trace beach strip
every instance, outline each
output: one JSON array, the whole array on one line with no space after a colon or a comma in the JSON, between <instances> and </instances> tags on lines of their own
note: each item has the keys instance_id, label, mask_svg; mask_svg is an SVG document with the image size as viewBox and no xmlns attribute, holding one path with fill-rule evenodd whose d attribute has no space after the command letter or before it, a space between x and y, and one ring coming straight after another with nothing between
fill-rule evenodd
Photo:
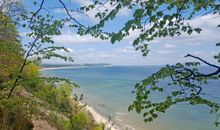
<instances>
[{"instance_id":1,"label":"beach strip","mask_svg":"<svg viewBox=\"0 0 220 130\"><path fill-rule=\"evenodd\" d=\"M94 119L96 123L101 123L105 124L106 129L107 128L111 128L111 130L122 130L122 128L114 123L113 121L106 118L95 110L94 108L88 105L86 106L86 110L90 112Z\"/></svg>"}]
</instances>

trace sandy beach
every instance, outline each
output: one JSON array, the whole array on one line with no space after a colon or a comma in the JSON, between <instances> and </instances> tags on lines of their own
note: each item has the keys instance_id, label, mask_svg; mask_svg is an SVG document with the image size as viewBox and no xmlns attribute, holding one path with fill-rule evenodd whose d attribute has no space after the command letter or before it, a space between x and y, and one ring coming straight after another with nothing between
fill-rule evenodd
<instances>
[{"instance_id":1,"label":"sandy beach","mask_svg":"<svg viewBox=\"0 0 220 130\"><path fill-rule=\"evenodd\" d=\"M69 66L67 67L56 67L42 68L40 69L41 71L50 70L65 69L72 68L81 68L85 66Z\"/></svg>"},{"instance_id":2,"label":"sandy beach","mask_svg":"<svg viewBox=\"0 0 220 130\"><path fill-rule=\"evenodd\" d=\"M46 70L51 70L64 69L75 68L79 68L92 67L99 67L97 66L67 66L63 67L47 67L45 68L43 67L39 70L43 71ZM103 65L103 67L112 67L112 65Z\"/></svg>"},{"instance_id":3,"label":"sandy beach","mask_svg":"<svg viewBox=\"0 0 220 130\"><path fill-rule=\"evenodd\" d=\"M89 111L93 117L96 123L101 123L105 124L106 129L107 128L110 128L112 130L122 130L122 128L114 123L114 122L108 119L96 111L92 106L88 105L85 106L87 107L85 107L87 111ZM83 104L82 102L81 104Z\"/></svg>"},{"instance_id":4,"label":"sandy beach","mask_svg":"<svg viewBox=\"0 0 220 130\"><path fill-rule=\"evenodd\" d=\"M105 128L107 129L110 128L110 130L123 130L122 127L119 126L112 121L108 119L104 116L99 113L90 105L86 103L80 101L79 104L83 106L86 105L85 107L85 111L86 110L91 113L92 116L96 123L101 123L105 124ZM70 97L73 98L73 96Z\"/></svg>"}]
</instances>

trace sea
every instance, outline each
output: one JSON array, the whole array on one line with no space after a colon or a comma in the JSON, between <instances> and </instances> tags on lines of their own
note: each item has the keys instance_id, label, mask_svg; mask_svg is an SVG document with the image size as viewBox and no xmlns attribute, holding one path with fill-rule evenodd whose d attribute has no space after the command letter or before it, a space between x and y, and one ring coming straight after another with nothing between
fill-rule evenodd
<instances>
[{"instance_id":1,"label":"sea","mask_svg":"<svg viewBox=\"0 0 220 130\"><path fill-rule=\"evenodd\" d=\"M97 67L92 66L88 67L82 67L68 68L45 70L42 71L42 75L47 76L55 76L60 77L67 78L75 82L80 85L80 88L74 89L72 94L76 94L79 96L83 93L83 102L87 103L93 107L97 112L110 119L127 130L220 130L220 127L216 127L214 123L216 119L216 115L210 113L210 109L204 105L199 105L193 106L187 103L183 103L172 106L165 114L160 114L158 118L154 121L150 123L144 123L142 114L138 114L133 111L129 112L128 109L129 105L134 101L135 95L131 92L135 90L134 85L142 80L151 74L159 70L161 66L101 66ZM208 83L208 85L204 86L204 91L211 95L214 101L220 103L220 80L213 80ZM201 68L206 72L210 71L210 68L206 67ZM162 85L168 83L162 82ZM157 96L160 98L160 95Z\"/></svg>"}]
</instances>

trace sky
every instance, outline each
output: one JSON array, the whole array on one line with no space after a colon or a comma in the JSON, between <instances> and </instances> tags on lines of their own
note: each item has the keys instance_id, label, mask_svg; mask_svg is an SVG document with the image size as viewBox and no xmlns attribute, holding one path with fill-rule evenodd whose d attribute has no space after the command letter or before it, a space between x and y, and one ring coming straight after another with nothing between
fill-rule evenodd
<instances>
[{"instance_id":1,"label":"sky","mask_svg":"<svg viewBox=\"0 0 220 130\"><path fill-rule=\"evenodd\" d=\"M138 36L138 31L132 31L128 37L118 43L112 44L108 41L104 41L100 39L94 38L89 35L84 36L80 36L71 28L64 28L61 35L53 37L55 44L60 45L67 47L70 53L59 52L59 53L70 56L74 59L74 64L95 63L109 63L115 65L157 65L174 64L180 62L191 61L192 59L183 57L189 53L200 57L212 63L217 63L212 57L219 52L219 48L214 45L220 41L220 30L216 27L219 23L220 19L220 16L211 14L203 16L198 16L192 20L188 21L193 27L200 27L203 31L199 34L194 33L190 36L185 34L178 36L170 38L171 37L156 39L149 43L149 47L150 51L147 57L142 56L141 52L135 50L132 44L133 40ZM119 13L114 21L108 23L105 28L107 30L112 31L120 29L125 22L127 20L131 18L133 12L124 7ZM76 12L72 13L72 16L84 24L89 25L93 25L99 21L93 16L98 10L93 10L85 14L77 13ZM59 4L51 0L46 5L45 3L45 8L49 9L51 14L61 18L67 16L64 11ZM66 1L68 8L75 9L88 4L92 2L91 0L70 0L68 1ZM23 0L23 1L27 9L35 10L37 9L28 0ZM50 59L52 60L43 61L43 63L63 63L65 62L55 59ZM21 34L23 42L27 42L29 40L24 37L25 31L20 29ZM70 1L71 3L67 4Z\"/></svg>"}]
</instances>

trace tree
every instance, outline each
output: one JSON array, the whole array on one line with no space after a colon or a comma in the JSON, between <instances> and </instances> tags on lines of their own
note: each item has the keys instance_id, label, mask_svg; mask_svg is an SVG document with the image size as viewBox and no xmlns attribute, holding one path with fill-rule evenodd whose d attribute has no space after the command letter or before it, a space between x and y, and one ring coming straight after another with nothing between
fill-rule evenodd
<instances>
[{"instance_id":1,"label":"tree","mask_svg":"<svg viewBox=\"0 0 220 130\"><path fill-rule=\"evenodd\" d=\"M58 20L53 20L53 16L46 15L46 16L39 15L32 12L30 12L30 16L29 18L28 14L24 14L20 15L21 16L16 19L22 19L23 25L22 23L22 27L27 29L31 31L25 35L32 39L33 40L23 45L26 47L23 54L24 56L22 59L21 66L20 66L18 75L17 75L8 95L8 99L10 97L14 89L24 80L25 80L23 76L22 76L26 66L27 66L31 63L35 63L42 60L43 59L49 59L52 57L56 57L62 59L66 61L73 61L71 57L68 57L61 55L56 51L61 50L68 52L68 51L65 47L61 46L54 46L53 43L52 36L61 34L60 30L65 22L66 21Z\"/></svg>"},{"instance_id":2,"label":"tree","mask_svg":"<svg viewBox=\"0 0 220 130\"><path fill-rule=\"evenodd\" d=\"M31 12L20 13L22 5L16 1L13 0L9 1L3 1L0 3L2 12L0 12L1 19L0 32L1 50L2 54L1 58L5 58L7 62L3 59L1 65L3 68L5 65L12 68L16 68L17 72L15 73L10 72L10 74L15 74L12 79L14 83L10 85L6 84L7 88L11 88L8 94L9 99L14 89L24 81L26 77L24 73L30 64L34 63L34 64L43 59L50 59L51 57L55 57L68 61L72 62L73 61L71 57L67 57L59 54L58 51L62 49L65 53L69 51L63 46L54 46L53 43L52 36L61 34L60 30L64 26L65 21L61 20L53 20L53 16L47 15L42 15L29 11ZM23 51L21 48L18 38L18 33L14 25L14 24L20 26L25 29L30 31L25 35L33 41L22 44L26 47ZM19 57L19 63L15 63L13 59L11 60L16 67L9 64L10 60L9 61L5 55L6 54L5 50L10 50L10 54L14 52L15 57ZM11 20L10 18L12 13L16 14L16 19ZM5 86L3 81L0 86ZM70 83L69 80L64 79L67 81ZM14 10L15 7L18 10ZM12 58L10 55L8 58ZM57 80L59 78L54 78ZM52 78L49 79L52 80ZM61 79L59 80L65 80Z\"/></svg>"},{"instance_id":3,"label":"tree","mask_svg":"<svg viewBox=\"0 0 220 130\"><path fill-rule=\"evenodd\" d=\"M21 2L22 1L16 0L1 0L0 3L0 11L2 12L6 15L12 18L17 16L25 12L24 8Z\"/></svg>"},{"instance_id":4,"label":"tree","mask_svg":"<svg viewBox=\"0 0 220 130\"><path fill-rule=\"evenodd\" d=\"M53 41L52 37L60 34L66 20L60 20L54 19L54 17L48 14L38 14L40 10L35 12L31 11L20 14L13 20L9 12L3 9L3 13L0 9L0 70L0 129L5 129L28 130L33 129L34 124L33 120L39 116L51 124L55 125L59 129L71 130L72 129L102 129L100 125L94 122L92 116L88 112L83 109L84 105L81 106L77 97L73 100L71 96L73 86L74 87L79 86L67 79L54 77L41 77L39 74L38 62L44 59L49 59L53 57L72 62L72 58L59 53L59 51L68 52L68 49L62 46L56 46ZM24 28L27 32L26 37L28 37L27 43L20 43L16 26ZM2 10L1 2L3 2L3 5L8 2L5 7L11 7L14 1L4 1L0 1L0 6Z\"/></svg>"},{"instance_id":5,"label":"tree","mask_svg":"<svg viewBox=\"0 0 220 130\"><path fill-rule=\"evenodd\" d=\"M12 77L17 73L17 70L21 62L22 53L21 55L22 50L21 45L18 39L18 33L14 25L10 19L11 18L9 18L1 12L0 13L0 22L2 23L0 26L0 67L1 71L0 76L1 76L0 81L0 83L6 82L7 81ZM1 83L1 89L5 88Z\"/></svg>"}]
</instances>

